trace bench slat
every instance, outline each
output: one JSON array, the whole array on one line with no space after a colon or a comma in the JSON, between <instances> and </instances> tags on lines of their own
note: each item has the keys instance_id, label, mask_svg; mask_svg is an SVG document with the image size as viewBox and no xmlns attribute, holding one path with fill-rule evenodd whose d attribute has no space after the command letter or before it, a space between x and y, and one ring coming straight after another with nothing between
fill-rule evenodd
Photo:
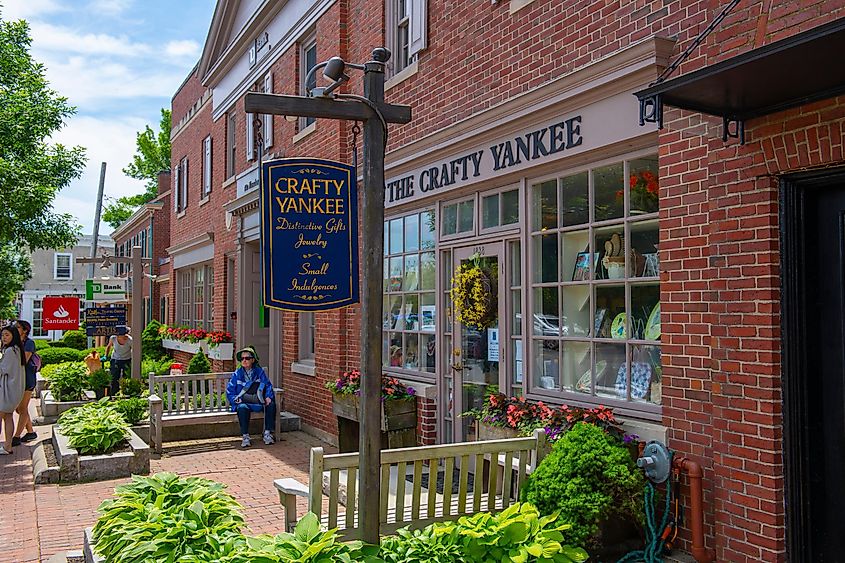
<instances>
[{"instance_id":1,"label":"bench slat","mask_svg":"<svg viewBox=\"0 0 845 563\"><path fill-rule=\"evenodd\" d=\"M385 464L381 466L381 473L380 490L385 491L389 490L390 474L390 466ZM386 522L388 510L388 504L389 496L383 493L380 497L380 522Z\"/></svg>"},{"instance_id":2,"label":"bench slat","mask_svg":"<svg viewBox=\"0 0 845 563\"><path fill-rule=\"evenodd\" d=\"M435 508L435 504L437 493L437 486L436 488L439 463L439 459L431 458L428 462L428 491L427 516L430 517L433 515Z\"/></svg>"},{"instance_id":3,"label":"bench slat","mask_svg":"<svg viewBox=\"0 0 845 563\"><path fill-rule=\"evenodd\" d=\"M422 469L423 462L420 460L414 461L413 480L412 505L411 508L411 519L415 520L419 518L420 510L421 493Z\"/></svg>"},{"instance_id":4,"label":"bench slat","mask_svg":"<svg viewBox=\"0 0 845 563\"><path fill-rule=\"evenodd\" d=\"M519 452L519 462L518 477L517 486L521 489L525 482L526 477L526 473L527 459L530 452L528 450L524 450Z\"/></svg>"},{"instance_id":5,"label":"bench slat","mask_svg":"<svg viewBox=\"0 0 845 563\"><path fill-rule=\"evenodd\" d=\"M469 459L469 455L461 456L460 465L458 507L458 514L466 514L466 504L468 489Z\"/></svg>"},{"instance_id":6,"label":"bench slat","mask_svg":"<svg viewBox=\"0 0 845 563\"><path fill-rule=\"evenodd\" d=\"M397 466L397 472L396 503L396 512L398 521L404 521L405 505L405 484L407 468L407 462L400 462Z\"/></svg>"},{"instance_id":7,"label":"bench slat","mask_svg":"<svg viewBox=\"0 0 845 563\"><path fill-rule=\"evenodd\" d=\"M309 510L315 514L321 514L322 506L322 476L324 468L324 456L322 447L315 447L311 449L309 481L310 488L309 497Z\"/></svg>"},{"instance_id":8,"label":"bench slat","mask_svg":"<svg viewBox=\"0 0 845 563\"><path fill-rule=\"evenodd\" d=\"M491 511L494 507L497 485L497 473L499 465L498 462L498 456L493 453L488 464L489 470L488 480L487 509Z\"/></svg>"},{"instance_id":9,"label":"bench slat","mask_svg":"<svg viewBox=\"0 0 845 563\"><path fill-rule=\"evenodd\" d=\"M513 470L512 466L513 460L513 456L512 452L507 452L505 456L503 482L502 494L503 500L503 508L510 506L511 492L511 485Z\"/></svg>"},{"instance_id":10,"label":"bench slat","mask_svg":"<svg viewBox=\"0 0 845 563\"><path fill-rule=\"evenodd\" d=\"M354 526L354 522L353 519L357 512L356 507L358 506L356 490L357 480L357 468L349 468L347 472L347 502L346 527L350 528Z\"/></svg>"},{"instance_id":11,"label":"bench slat","mask_svg":"<svg viewBox=\"0 0 845 563\"><path fill-rule=\"evenodd\" d=\"M330 472L329 495L329 502L328 525L329 529L337 528L338 507L339 501L338 497L339 479L339 474L340 470L336 469L332 469Z\"/></svg>"},{"instance_id":12,"label":"bench slat","mask_svg":"<svg viewBox=\"0 0 845 563\"><path fill-rule=\"evenodd\" d=\"M452 506L452 489L454 468L455 458L451 456L446 458L445 462L444 473L443 498L444 515L450 515ZM436 491L436 484L435 486L435 493Z\"/></svg>"},{"instance_id":13,"label":"bench slat","mask_svg":"<svg viewBox=\"0 0 845 563\"><path fill-rule=\"evenodd\" d=\"M481 506L481 499L483 495L483 479L484 457L484 453L476 453L475 460L475 472L473 486L473 513L480 512Z\"/></svg>"}]
</instances>

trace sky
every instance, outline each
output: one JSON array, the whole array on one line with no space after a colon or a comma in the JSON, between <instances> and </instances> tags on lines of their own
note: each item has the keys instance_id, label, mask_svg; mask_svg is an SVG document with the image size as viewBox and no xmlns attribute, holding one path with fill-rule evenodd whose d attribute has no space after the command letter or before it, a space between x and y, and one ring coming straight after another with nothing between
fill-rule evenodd
<instances>
[{"instance_id":1,"label":"sky","mask_svg":"<svg viewBox=\"0 0 845 563\"><path fill-rule=\"evenodd\" d=\"M121 173L136 152L136 134L149 124L157 132L162 107L169 108L172 96L199 59L213 13L216 0L0 0L0 18L7 20L25 19L30 25L31 55L46 67L46 75L51 87L77 108L77 113L67 120L65 127L53 135L52 140L65 145L85 147L88 160L82 176L60 192L54 202L55 210L75 215L85 234L92 234L101 164L106 161L105 200L143 192L144 182L132 179ZM113 228L101 222L100 234L109 234Z\"/></svg>"}]
</instances>

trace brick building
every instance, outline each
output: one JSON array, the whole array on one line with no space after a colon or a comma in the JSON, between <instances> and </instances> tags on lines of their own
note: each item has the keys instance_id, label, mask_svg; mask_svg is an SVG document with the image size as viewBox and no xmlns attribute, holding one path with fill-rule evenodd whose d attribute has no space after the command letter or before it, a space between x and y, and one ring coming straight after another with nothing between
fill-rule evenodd
<instances>
[{"instance_id":1,"label":"brick building","mask_svg":"<svg viewBox=\"0 0 845 563\"><path fill-rule=\"evenodd\" d=\"M115 256L132 256L132 247L141 246L143 258L151 258L151 265L144 267L143 283L141 288L143 308L143 327L133 327L137 335L152 318L167 325L170 287L169 289L169 257L166 251L170 238L170 214L169 210L170 188L170 171L159 172L157 195L154 200L141 206L110 235L115 242ZM132 281L129 264L114 264L114 276L128 278L131 285ZM127 306L127 319L131 319L131 300Z\"/></svg>"},{"instance_id":2,"label":"brick building","mask_svg":"<svg viewBox=\"0 0 845 563\"><path fill-rule=\"evenodd\" d=\"M475 439L474 423L457 415L477 405L487 385L553 403L611 406L642 438L659 439L704 467L706 543L719 561L819 561L843 552L833 500L845 495L835 471L842 466L843 391L842 314L842 239L833 210L841 210L845 102L841 59L845 1L736 2L697 47L693 43L725 7L714 2L568 2L517 0L483 3L412 0L382 5L358 0L321 0L287 3L219 1L201 60L173 98L170 315L173 322L233 331L238 345L255 344L272 378L286 389L286 408L300 416L307 430L332 440L337 430L325 382L358 365L359 308L300 315L268 309L261 304L257 159L306 155L350 162L353 123L245 115L243 97L247 90L301 95L307 70L334 55L360 64L382 43L392 49L385 99L413 107L413 122L389 128L385 194L384 369L420 389L421 440L445 442ZM482 264L495 279L496 323L484 330L468 329L452 315L448 289L454 272L470 259ZM684 63L648 97L649 85L692 44ZM645 119L659 105L663 128L639 125L639 91ZM361 93L362 75L353 73L343 91ZM739 76L718 73L757 60L763 67L741 67ZM822 322L809 323L803 312L818 307ZM801 76L794 87L771 70ZM744 138L722 138L723 126ZM827 254L815 251L826 240Z\"/></svg>"}]
</instances>

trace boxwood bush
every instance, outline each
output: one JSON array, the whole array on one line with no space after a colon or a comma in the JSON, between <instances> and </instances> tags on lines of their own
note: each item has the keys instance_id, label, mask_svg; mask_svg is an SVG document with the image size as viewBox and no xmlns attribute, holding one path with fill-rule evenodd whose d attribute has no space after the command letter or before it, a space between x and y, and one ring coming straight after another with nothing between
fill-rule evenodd
<instances>
[{"instance_id":1,"label":"boxwood bush","mask_svg":"<svg viewBox=\"0 0 845 563\"><path fill-rule=\"evenodd\" d=\"M50 347L51 341L46 340L42 339L33 339L34 342L36 347L36 350L41 350Z\"/></svg>"},{"instance_id":2,"label":"boxwood bush","mask_svg":"<svg viewBox=\"0 0 845 563\"><path fill-rule=\"evenodd\" d=\"M72 348L62 347L52 347L39 350L38 352L42 359L42 366L65 362L74 362L83 360L86 354L81 350L77 350Z\"/></svg>"},{"instance_id":3,"label":"boxwood bush","mask_svg":"<svg viewBox=\"0 0 845 563\"><path fill-rule=\"evenodd\" d=\"M570 536L573 543L590 547L597 546L599 522L615 515L642 526L644 519L643 511L644 481L643 473L637 468L629 452L619 440L607 434L599 427L584 423L578 423L554 444L552 452L546 456L529 478L521 492L521 500L535 504L543 515L559 512L561 520L573 526Z\"/></svg>"},{"instance_id":4,"label":"boxwood bush","mask_svg":"<svg viewBox=\"0 0 845 563\"><path fill-rule=\"evenodd\" d=\"M150 358L155 359L160 358L166 354L162 344L162 336L159 331L162 325L156 319L151 319L141 333L143 354L144 358Z\"/></svg>"},{"instance_id":5,"label":"boxwood bush","mask_svg":"<svg viewBox=\"0 0 845 563\"><path fill-rule=\"evenodd\" d=\"M62 434L66 436L71 447L76 449L82 454L91 454L96 455L108 453L125 443L128 436L128 425L123 416L109 404L109 399L105 398L100 401L71 409L61 415L57 422Z\"/></svg>"},{"instance_id":6,"label":"boxwood bush","mask_svg":"<svg viewBox=\"0 0 845 563\"><path fill-rule=\"evenodd\" d=\"M187 374L199 374L210 373L212 369L212 365L208 358L202 350L199 350L191 359L187 367Z\"/></svg>"},{"instance_id":7,"label":"boxwood bush","mask_svg":"<svg viewBox=\"0 0 845 563\"><path fill-rule=\"evenodd\" d=\"M73 348L79 350L84 350L87 346L87 337L83 331L77 330L71 330L64 333L62 340L64 347Z\"/></svg>"}]
</instances>

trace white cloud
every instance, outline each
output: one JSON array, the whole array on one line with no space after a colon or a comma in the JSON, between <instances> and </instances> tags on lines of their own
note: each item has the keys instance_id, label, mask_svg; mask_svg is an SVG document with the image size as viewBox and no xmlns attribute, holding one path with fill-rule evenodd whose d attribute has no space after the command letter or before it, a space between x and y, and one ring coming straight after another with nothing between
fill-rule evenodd
<instances>
[{"instance_id":1,"label":"white cloud","mask_svg":"<svg viewBox=\"0 0 845 563\"><path fill-rule=\"evenodd\" d=\"M5 20L10 20L25 19L30 20L36 17L69 10L67 6L62 6L61 3L54 0L4 0L0 8L0 12Z\"/></svg>"},{"instance_id":2,"label":"white cloud","mask_svg":"<svg viewBox=\"0 0 845 563\"><path fill-rule=\"evenodd\" d=\"M167 43L165 47L165 53L173 57L188 57L195 58L199 56L200 46L198 42L191 40L175 40Z\"/></svg>"},{"instance_id":3,"label":"white cloud","mask_svg":"<svg viewBox=\"0 0 845 563\"><path fill-rule=\"evenodd\" d=\"M88 5L88 9L95 12L111 16L116 16L123 13L133 4L132 0L92 0Z\"/></svg>"},{"instance_id":4,"label":"white cloud","mask_svg":"<svg viewBox=\"0 0 845 563\"><path fill-rule=\"evenodd\" d=\"M121 171L131 160L136 151L136 133L144 128L147 123L145 119L138 117L125 117L113 118L86 116L74 116L66 127L53 136L52 140L70 146L79 145L85 147L88 161L82 177L74 181L58 195L55 201L55 209L60 212L73 214L78 218L86 233L90 233L92 229L100 174L101 162L107 162L105 186L104 195L114 198L136 194L144 191L144 182L127 177ZM100 233L109 233L111 228L107 225L101 225Z\"/></svg>"},{"instance_id":5,"label":"white cloud","mask_svg":"<svg viewBox=\"0 0 845 563\"><path fill-rule=\"evenodd\" d=\"M139 56L151 52L150 46L142 43L133 43L126 35L118 36L103 34L79 33L66 27L58 26L34 21L31 25L31 33L33 40L33 48L37 51L54 51L62 53L96 54L114 56Z\"/></svg>"}]
</instances>

